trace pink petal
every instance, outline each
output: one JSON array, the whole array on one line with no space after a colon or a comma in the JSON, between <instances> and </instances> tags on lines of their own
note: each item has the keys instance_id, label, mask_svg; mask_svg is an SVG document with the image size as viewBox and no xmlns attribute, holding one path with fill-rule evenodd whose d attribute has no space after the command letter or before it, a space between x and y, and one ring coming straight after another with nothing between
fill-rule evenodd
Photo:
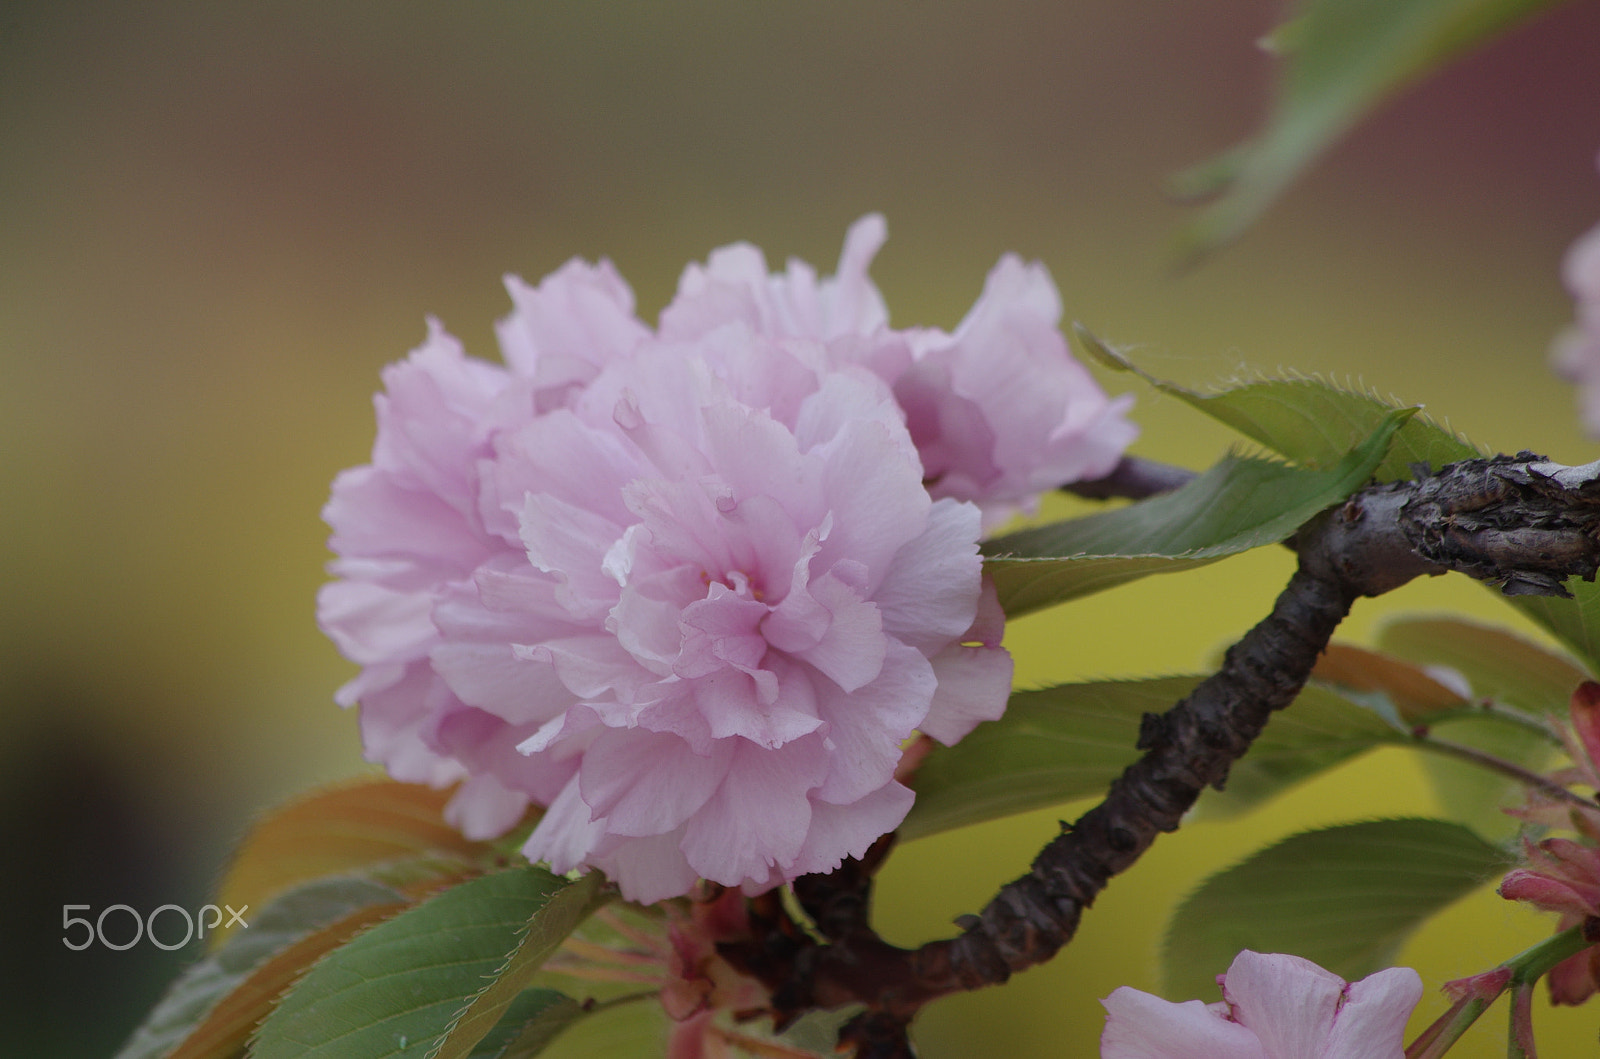
<instances>
[{"instance_id":1,"label":"pink petal","mask_svg":"<svg viewBox=\"0 0 1600 1059\"><path fill-rule=\"evenodd\" d=\"M608 260L592 266L575 258L533 288L514 275L504 278L515 307L513 313L497 323L496 330L505 359L517 372L535 379L541 392L537 406L541 412L560 403L569 387L591 381L602 366L625 355L650 335L648 329L634 317L634 295Z\"/></svg>"},{"instance_id":2,"label":"pink petal","mask_svg":"<svg viewBox=\"0 0 1600 1059\"><path fill-rule=\"evenodd\" d=\"M526 497L520 520L522 538L533 566L553 575L559 584L556 597L575 619L592 618L603 614L617 602L619 586L603 570L601 561L609 545L621 535L621 527L607 518L567 503L547 493Z\"/></svg>"},{"instance_id":3,"label":"pink petal","mask_svg":"<svg viewBox=\"0 0 1600 1059\"><path fill-rule=\"evenodd\" d=\"M812 580L808 588L809 594L828 613L826 626L816 643L794 652L795 656L814 666L846 692L854 691L876 678L882 670L888 642L882 631L882 619L876 604L864 598L859 586L865 572L856 564L847 561L836 564L832 570Z\"/></svg>"},{"instance_id":4,"label":"pink petal","mask_svg":"<svg viewBox=\"0 0 1600 1059\"><path fill-rule=\"evenodd\" d=\"M801 451L810 451L833 440L852 422L877 422L910 452L916 451L903 425L903 414L890 392L878 379L864 372L852 373L832 372L824 377L820 387L801 402L793 431Z\"/></svg>"},{"instance_id":5,"label":"pink petal","mask_svg":"<svg viewBox=\"0 0 1600 1059\"><path fill-rule=\"evenodd\" d=\"M317 596L317 621L348 659L363 665L411 660L422 656L437 637L431 614L433 599L430 593L396 590L364 580L342 580L323 585Z\"/></svg>"},{"instance_id":6,"label":"pink petal","mask_svg":"<svg viewBox=\"0 0 1600 1059\"><path fill-rule=\"evenodd\" d=\"M835 805L816 797L811 802L812 813L804 842L784 874L788 876L830 872L838 868L846 856L861 858L877 839L898 827L914 802L914 793L897 782L892 781L847 805Z\"/></svg>"},{"instance_id":7,"label":"pink petal","mask_svg":"<svg viewBox=\"0 0 1600 1059\"><path fill-rule=\"evenodd\" d=\"M734 750L727 740L718 740L709 756L698 755L678 736L635 730L605 730L585 751L579 776L582 795L594 815L607 817L607 830L612 834L637 837L662 834L677 829L704 805L725 778Z\"/></svg>"},{"instance_id":8,"label":"pink petal","mask_svg":"<svg viewBox=\"0 0 1600 1059\"><path fill-rule=\"evenodd\" d=\"M510 643L453 642L439 645L429 654L433 667L462 702L485 710L511 723L546 722L578 701L558 677L554 667L518 657Z\"/></svg>"},{"instance_id":9,"label":"pink petal","mask_svg":"<svg viewBox=\"0 0 1600 1059\"><path fill-rule=\"evenodd\" d=\"M428 318L429 338L405 360L383 370L384 392L375 399L379 433L373 449L373 464L402 488L431 492L462 515L471 516L475 506L475 461L486 452L486 444L493 422L491 411L510 381L507 373L499 367L464 357L459 341L446 333L436 319Z\"/></svg>"},{"instance_id":10,"label":"pink petal","mask_svg":"<svg viewBox=\"0 0 1600 1059\"><path fill-rule=\"evenodd\" d=\"M900 745L925 718L936 687L932 667L920 653L893 640L886 640L884 662L879 678L854 692L844 693L824 683L818 688L818 711L828 723L827 736L831 765L826 782L815 792L818 799L839 804L853 803L889 781L900 760Z\"/></svg>"},{"instance_id":11,"label":"pink petal","mask_svg":"<svg viewBox=\"0 0 1600 1059\"><path fill-rule=\"evenodd\" d=\"M1422 996L1423 987L1419 974L1410 968L1392 967L1377 972L1348 986L1346 1002L1338 1011L1332 1031L1322 1052L1315 1053L1323 1059L1403 1059L1405 1025Z\"/></svg>"},{"instance_id":12,"label":"pink petal","mask_svg":"<svg viewBox=\"0 0 1600 1059\"><path fill-rule=\"evenodd\" d=\"M817 713L815 689L803 668L773 658L761 684L771 683L773 690L769 701L762 699L760 685L748 675L733 669L689 682L695 705L715 739L739 738L768 749L775 749L818 730L824 723Z\"/></svg>"},{"instance_id":13,"label":"pink petal","mask_svg":"<svg viewBox=\"0 0 1600 1059\"><path fill-rule=\"evenodd\" d=\"M721 788L686 826L681 847L690 864L702 877L730 886L739 886L748 878L765 879L773 869L786 873L803 846L811 816L809 792L821 783L827 768L827 755L820 738L810 735L769 751L740 740Z\"/></svg>"},{"instance_id":14,"label":"pink petal","mask_svg":"<svg viewBox=\"0 0 1600 1059\"><path fill-rule=\"evenodd\" d=\"M634 659L615 638L597 633L551 640L531 646L513 645L513 651L520 658L551 665L564 686L578 699L597 700L615 696L625 705L633 700L642 686L655 676L640 668Z\"/></svg>"},{"instance_id":15,"label":"pink petal","mask_svg":"<svg viewBox=\"0 0 1600 1059\"><path fill-rule=\"evenodd\" d=\"M330 500L321 514L333 528L328 547L342 555L408 559L441 571L445 576L465 574L495 552L495 544L479 531L475 523L433 492L403 487L391 476L372 467L359 467L343 472L336 478Z\"/></svg>"},{"instance_id":16,"label":"pink petal","mask_svg":"<svg viewBox=\"0 0 1600 1059\"><path fill-rule=\"evenodd\" d=\"M1236 957L1223 978L1223 995L1235 1013L1236 1019L1254 1033L1271 1059L1320 1059L1334 1026L1335 1017L1343 1000L1346 981L1310 961L1288 954L1261 954L1245 950Z\"/></svg>"},{"instance_id":17,"label":"pink petal","mask_svg":"<svg viewBox=\"0 0 1600 1059\"><path fill-rule=\"evenodd\" d=\"M1102 1003L1107 1011L1107 1022L1101 1037L1101 1059L1269 1059L1269 1055L1255 1035L1243 1026L1220 1017L1201 1001L1194 1000L1178 1004L1126 986L1114 990Z\"/></svg>"},{"instance_id":18,"label":"pink petal","mask_svg":"<svg viewBox=\"0 0 1600 1059\"><path fill-rule=\"evenodd\" d=\"M590 861L619 886L625 899L642 904L651 904L687 893L701 876L689 865L680 847L683 837L681 830L661 835L641 838L608 839Z\"/></svg>"},{"instance_id":19,"label":"pink petal","mask_svg":"<svg viewBox=\"0 0 1600 1059\"><path fill-rule=\"evenodd\" d=\"M1498 889L1499 895L1508 900L1526 901L1544 910L1584 916L1595 914L1593 901L1569 883L1528 869L1513 869L1504 878Z\"/></svg>"},{"instance_id":20,"label":"pink petal","mask_svg":"<svg viewBox=\"0 0 1600 1059\"><path fill-rule=\"evenodd\" d=\"M380 690L362 696L360 724L366 760L383 763L391 776L398 780L442 787L461 779L466 772L459 763L441 756L422 735L432 725L436 711L449 705L453 698L443 683L424 661L406 667L403 677Z\"/></svg>"},{"instance_id":21,"label":"pink petal","mask_svg":"<svg viewBox=\"0 0 1600 1059\"><path fill-rule=\"evenodd\" d=\"M678 675L688 678L703 676L731 666L747 672L759 667L768 650L768 643L760 633L759 624L768 612L766 605L751 599L741 599L722 583L714 583L707 598L683 608L681 613L682 651L673 669Z\"/></svg>"},{"instance_id":22,"label":"pink petal","mask_svg":"<svg viewBox=\"0 0 1600 1059\"><path fill-rule=\"evenodd\" d=\"M981 722L1000 719L1007 707L1013 674L1013 661L1008 651L998 647L971 647L953 645L933 657L931 662L938 684L926 718L918 725L922 731L948 746L956 743Z\"/></svg>"},{"instance_id":23,"label":"pink petal","mask_svg":"<svg viewBox=\"0 0 1600 1059\"><path fill-rule=\"evenodd\" d=\"M824 570L843 558L862 563L871 574L870 588L874 590L902 546L924 533L932 503L921 481L921 470L914 459L905 454L891 433L874 421L849 424L826 450L826 483L828 506L835 523L817 559Z\"/></svg>"},{"instance_id":24,"label":"pink petal","mask_svg":"<svg viewBox=\"0 0 1600 1059\"><path fill-rule=\"evenodd\" d=\"M563 874L587 863L605 836L605 818L593 819L588 805L582 800L579 781L575 776L550 805L521 850L530 861L547 863L554 873Z\"/></svg>"},{"instance_id":25,"label":"pink petal","mask_svg":"<svg viewBox=\"0 0 1600 1059\"><path fill-rule=\"evenodd\" d=\"M510 830L523 816L529 803L528 795L507 788L492 774L478 774L467 779L457 790L445 808L444 818L467 838L480 841L495 838Z\"/></svg>"},{"instance_id":26,"label":"pink petal","mask_svg":"<svg viewBox=\"0 0 1600 1059\"><path fill-rule=\"evenodd\" d=\"M1592 947L1564 960L1549 972L1548 985L1552 1004L1574 1006L1582 1004L1595 994L1600 978L1600 948Z\"/></svg>"},{"instance_id":27,"label":"pink petal","mask_svg":"<svg viewBox=\"0 0 1600 1059\"><path fill-rule=\"evenodd\" d=\"M897 638L930 654L938 651L969 629L974 619L982 566L977 547L981 516L976 506L946 499L932 504L925 530L896 553L894 563L872 596L883 616L884 630Z\"/></svg>"}]
</instances>

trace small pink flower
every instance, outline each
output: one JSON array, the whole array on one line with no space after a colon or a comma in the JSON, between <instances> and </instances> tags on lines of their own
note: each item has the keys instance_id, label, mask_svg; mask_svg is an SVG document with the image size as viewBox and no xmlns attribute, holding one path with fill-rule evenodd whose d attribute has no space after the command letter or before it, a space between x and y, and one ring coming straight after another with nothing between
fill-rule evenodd
<instances>
[{"instance_id":1,"label":"small pink flower","mask_svg":"<svg viewBox=\"0 0 1600 1059\"><path fill-rule=\"evenodd\" d=\"M1403 1059L1403 1027L1422 994L1421 978L1410 968L1388 968L1352 984L1307 960L1290 955L1246 952L1240 952L1225 975L1219 976L1224 1001L1208 1005L1198 1000L1175 1004L1126 986L1118 989L1102 1002L1109 1013L1101 1041L1101 1059Z\"/></svg>"}]
</instances>

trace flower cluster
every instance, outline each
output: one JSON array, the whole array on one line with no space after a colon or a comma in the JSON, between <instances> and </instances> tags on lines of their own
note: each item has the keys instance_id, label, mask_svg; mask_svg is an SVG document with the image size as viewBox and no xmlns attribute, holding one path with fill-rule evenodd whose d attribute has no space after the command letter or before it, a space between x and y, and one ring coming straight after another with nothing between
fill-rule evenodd
<instances>
[{"instance_id":1,"label":"flower cluster","mask_svg":"<svg viewBox=\"0 0 1600 1059\"><path fill-rule=\"evenodd\" d=\"M547 808L523 851L557 871L595 865L642 903L686 893L699 877L752 893L805 873L828 871L901 822L913 795L893 777L903 743L917 731L949 744L1003 711L1012 674L998 602L982 580L977 545L983 523L1034 501L1041 490L1110 471L1135 430L1071 357L1057 328L1061 305L1044 268L1005 257L957 331L893 330L866 267L885 236L882 219L869 216L851 228L836 277L821 279L799 262L772 276L754 248L734 245L689 268L656 330L637 320L630 290L609 264L570 263L534 287L508 279L515 311L497 327L505 366L474 360L434 321L423 346L384 372L372 462L339 475L326 511L336 579L319 596L320 624L362 671L337 697L360 706L365 751L400 780L460 785L447 816L472 838L503 834L533 805Z\"/></svg>"},{"instance_id":2,"label":"flower cluster","mask_svg":"<svg viewBox=\"0 0 1600 1059\"><path fill-rule=\"evenodd\" d=\"M1535 843L1524 840L1525 865L1508 872L1498 891L1504 899L1523 901L1561 916L1557 930L1565 930L1590 920L1600 920L1600 806L1588 801L1562 801L1536 789L1529 791L1529 806L1511 811L1513 815L1547 827L1565 827L1575 830L1583 841L1556 836ZM1600 683L1585 681L1573 693L1569 706L1570 729L1561 732L1573 764L1549 777L1556 787L1580 784L1600 794ZM1568 958L1551 970L1548 977L1551 1000L1555 1004L1578 1005L1600 990L1600 947L1591 947Z\"/></svg>"},{"instance_id":3,"label":"flower cluster","mask_svg":"<svg viewBox=\"0 0 1600 1059\"><path fill-rule=\"evenodd\" d=\"M1109 1014L1101 1040L1101 1059L1402 1059L1404 1026L1423 993L1420 977L1411 968L1387 968L1353 984L1307 960L1292 955L1246 952L1240 952L1224 975L1217 976L1224 1000L1210 1005L1197 1000L1177 1004L1129 987L1120 987L1102 1002Z\"/></svg>"}]
</instances>

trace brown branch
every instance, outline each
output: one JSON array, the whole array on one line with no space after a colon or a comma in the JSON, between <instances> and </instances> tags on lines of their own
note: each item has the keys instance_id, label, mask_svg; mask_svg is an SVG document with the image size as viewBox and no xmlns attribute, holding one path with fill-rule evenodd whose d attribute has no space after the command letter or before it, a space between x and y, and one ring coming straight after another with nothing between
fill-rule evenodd
<instances>
[{"instance_id":1,"label":"brown branch","mask_svg":"<svg viewBox=\"0 0 1600 1059\"><path fill-rule=\"evenodd\" d=\"M1102 500L1117 498L1140 499L1176 490L1198 476L1195 471L1134 456L1123 456L1108 474L1097 479L1072 483L1062 487L1061 490L1087 499Z\"/></svg>"},{"instance_id":2,"label":"brown branch","mask_svg":"<svg viewBox=\"0 0 1600 1059\"><path fill-rule=\"evenodd\" d=\"M1206 786L1220 786L1274 712L1292 702L1354 599L1386 592L1418 576L1456 570L1500 584L1508 594L1568 595L1561 582L1572 575L1593 579L1600 557L1600 463L1569 469L1523 453L1454 464L1420 480L1369 487L1308 523L1295 537L1300 566L1268 616L1228 651L1221 669L1163 715L1146 714L1137 746L1146 753L1113 782L1105 799L1044 847L1028 873L1006 885L978 916L962 917L962 934L905 951L881 941L866 922L873 864L848 866L833 874L796 880L795 891L827 943L804 936L778 909L771 926L784 943L728 948L724 953L771 986L780 1025L811 1009L862 1003L868 1008L841 1030L840 1045L855 1047L859 1059L908 1059L912 1054L905 1030L919 1008L939 996L1003 982L1013 973L1049 959L1072 939L1081 916L1112 878L1132 865L1162 832L1173 831Z\"/></svg>"}]
</instances>

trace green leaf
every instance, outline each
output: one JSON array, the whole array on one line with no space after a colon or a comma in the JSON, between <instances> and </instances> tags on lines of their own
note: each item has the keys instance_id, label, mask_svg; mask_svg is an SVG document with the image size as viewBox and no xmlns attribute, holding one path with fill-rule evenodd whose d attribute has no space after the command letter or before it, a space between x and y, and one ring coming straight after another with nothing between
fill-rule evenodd
<instances>
[{"instance_id":1,"label":"green leaf","mask_svg":"<svg viewBox=\"0 0 1600 1059\"><path fill-rule=\"evenodd\" d=\"M587 1014L583 1006L563 993L548 989L529 989L516 996L497 1025L471 1050L470 1059L522 1059L537 1055L568 1027Z\"/></svg>"},{"instance_id":2,"label":"green leaf","mask_svg":"<svg viewBox=\"0 0 1600 1059\"><path fill-rule=\"evenodd\" d=\"M899 832L905 840L1104 793L1112 780L1141 755L1135 748L1142 714L1166 712L1204 678L1176 676L1135 681L1108 681L1061 685L1014 694L1002 719L980 726L954 747L934 747L913 780L918 797ZM1239 812L1316 773L1382 743L1407 741L1405 735L1368 710L1321 687L1309 686L1286 711L1276 714L1245 758L1233 766L1226 793L1207 792L1200 805L1224 815Z\"/></svg>"},{"instance_id":3,"label":"green leaf","mask_svg":"<svg viewBox=\"0 0 1600 1059\"><path fill-rule=\"evenodd\" d=\"M1374 430L1332 467L1316 471L1261 459L1230 456L1181 489L1108 512L1024 530L985 543L985 569L996 585L1002 607L1009 618L1149 575L1189 569L1290 537L1305 522L1365 484L1382 460L1396 431L1412 413L1412 409L1392 409L1375 423Z\"/></svg>"},{"instance_id":4,"label":"green leaf","mask_svg":"<svg viewBox=\"0 0 1600 1059\"><path fill-rule=\"evenodd\" d=\"M527 938L543 931L529 923L571 884L541 868L531 867L489 874L453 887L364 933L318 962L261 1026L251 1049L252 1059L377 1059L384 1057L423 1059L439 1047L443 1033L465 1014L491 981L505 970Z\"/></svg>"},{"instance_id":5,"label":"green leaf","mask_svg":"<svg viewBox=\"0 0 1600 1059\"><path fill-rule=\"evenodd\" d=\"M1510 857L1462 825L1432 819L1395 819L1350 824L1294 835L1211 877L1179 906L1170 922L1163 953L1163 977L1168 997L1213 999L1216 980L1240 950L1294 953L1352 981L1386 965L1417 926L1511 864Z\"/></svg>"},{"instance_id":6,"label":"green leaf","mask_svg":"<svg viewBox=\"0 0 1600 1059\"><path fill-rule=\"evenodd\" d=\"M1536 772L1546 768L1560 742L1536 714L1516 707L1519 702L1548 706L1545 690L1551 683L1543 668L1554 663L1558 672L1571 664L1495 629L1450 620L1397 622L1383 643L1406 658L1339 645L1319 660L1317 676L1340 685L1339 692L1392 714L1407 727L1419 728L1418 748L1430 751L1420 759L1447 817L1468 825L1482 835L1497 839L1510 835L1518 825L1500 809L1521 796L1516 779L1446 752L1446 743L1473 748ZM1455 662L1471 673L1470 701L1436 681L1421 665L1453 666ZM1491 700L1493 692L1519 686L1511 701ZM1441 673L1439 677L1454 685L1457 681Z\"/></svg>"},{"instance_id":7,"label":"green leaf","mask_svg":"<svg viewBox=\"0 0 1600 1059\"><path fill-rule=\"evenodd\" d=\"M1155 377L1138 368L1122 353L1078 324L1074 328L1077 345L1084 353L1111 368L1137 374L1155 388L1177 398L1297 464L1315 468L1328 467L1344 459L1351 450L1372 436L1401 406L1370 393L1348 390L1314 378L1262 379L1231 386L1204 394ZM1449 463L1480 457L1485 454L1463 438L1420 414L1403 421L1373 474L1380 482L1413 478L1412 465L1425 464L1435 469Z\"/></svg>"},{"instance_id":8,"label":"green leaf","mask_svg":"<svg viewBox=\"0 0 1600 1059\"><path fill-rule=\"evenodd\" d=\"M261 817L241 844L219 889L218 900L236 907L264 905L270 898L292 886L314 879L355 873L374 865L431 856L485 866L493 859L493 845L469 840L444 820L443 809L455 792L381 778L371 778L311 792Z\"/></svg>"},{"instance_id":9,"label":"green leaf","mask_svg":"<svg viewBox=\"0 0 1600 1059\"><path fill-rule=\"evenodd\" d=\"M1428 723L1442 715L1469 709L1470 705L1458 690L1445 685L1413 662L1346 643L1331 643L1319 656L1311 674L1314 680L1379 713L1398 729L1409 730L1412 725Z\"/></svg>"},{"instance_id":10,"label":"green leaf","mask_svg":"<svg viewBox=\"0 0 1600 1059\"><path fill-rule=\"evenodd\" d=\"M584 920L614 896L603 890L604 877L598 872L591 872L553 895L531 920L506 964L458 1016L432 1059L466 1059L480 1039L499 1023L531 978L568 935Z\"/></svg>"},{"instance_id":11,"label":"green leaf","mask_svg":"<svg viewBox=\"0 0 1600 1059\"><path fill-rule=\"evenodd\" d=\"M1383 651L1427 665L1449 667L1466 678L1475 697L1487 698L1540 717L1552 714L1564 717L1572 692L1587 675L1566 657L1529 642L1505 630L1458 619L1440 618L1403 618L1389 622L1378 634L1377 643Z\"/></svg>"},{"instance_id":12,"label":"green leaf","mask_svg":"<svg viewBox=\"0 0 1600 1059\"><path fill-rule=\"evenodd\" d=\"M1571 693L1586 675L1566 658L1496 628L1453 619L1401 619L1388 624L1378 636L1383 648L1421 664L1452 668L1467 680L1476 699L1487 699L1537 718L1565 715ZM1423 763L1448 814L1495 838L1514 831L1516 822L1498 809L1516 798L1518 785L1513 780L1457 760L1427 754ZM1532 727L1521 728L1488 719L1465 718L1435 725L1435 735L1480 749L1538 772L1548 767L1557 749L1551 736Z\"/></svg>"},{"instance_id":13,"label":"green leaf","mask_svg":"<svg viewBox=\"0 0 1600 1059\"><path fill-rule=\"evenodd\" d=\"M1600 583L1583 581L1577 577L1567 579L1564 586L1573 594L1571 599L1533 596L1511 597L1510 602L1569 648L1590 671L1600 673Z\"/></svg>"},{"instance_id":14,"label":"green leaf","mask_svg":"<svg viewBox=\"0 0 1600 1059\"><path fill-rule=\"evenodd\" d=\"M1518 780L1458 758L1428 753L1421 760L1443 810L1441 815L1465 824L1486 837L1497 840L1508 837L1518 829L1518 821L1500 810L1524 802L1525 789ZM1489 718L1468 717L1450 720L1431 726L1432 737L1477 749L1536 773L1545 772L1557 753L1548 736Z\"/></svg>"},{"instance_id":15,"label":"green leaf","mask_svg":"<svg viewBox=\"0 0 1600 1059\"><path fill-rule=\"evenodd\" d=\"M918 796L898 832L906 840L1104 792L1112 779L1140 755L1134 746L1143 712L1165 712L1203 679L1192 675L1133 681L1111 681L1071 684L1014 693L1002 719L979 726L954 747L935 746L917 771L913 785Z\"/></svg>"},{"instance_id":16,"label":"green leaf","mask_svg":"<svg viewBox=\"0 0 1600 1059\"><path fill-rule=\"evenodd\" d=\"M1362 117L1395 93L1531 14L1554 5L1559 0L1301 0L1293 20L1271 36L1270 47L1285 55L1276 87L1274 104L1265 129L1257 137L1178 177L1172 190L1185 195L1223 194L1180 234L1180 255L1191 259L1235 238L1324 151Z\"/></svg>"},{"instance_id":17,"label":"green leaf","mask_svg":"<svg viewBox=\"0 0 1600 1059\"><path fill-rule=\"evenodd\" d=\"M176 1054L192 1059L222 1059L239 1053L255 1023L264 1016L272 1000L298 975L294 967L257 991L263 995L261 1006L247 1005L237 1014L224 1010L241 990L261 981L263 968L314 939L325 939L326 947L310 946L299 971L367 923L405 908L411 899L388 886L362 877L321 879L292 889L248 919L249 928L237 931L225 944L184 971L114 1059L154 1059Z\"/></svg>"}]
</instances>

